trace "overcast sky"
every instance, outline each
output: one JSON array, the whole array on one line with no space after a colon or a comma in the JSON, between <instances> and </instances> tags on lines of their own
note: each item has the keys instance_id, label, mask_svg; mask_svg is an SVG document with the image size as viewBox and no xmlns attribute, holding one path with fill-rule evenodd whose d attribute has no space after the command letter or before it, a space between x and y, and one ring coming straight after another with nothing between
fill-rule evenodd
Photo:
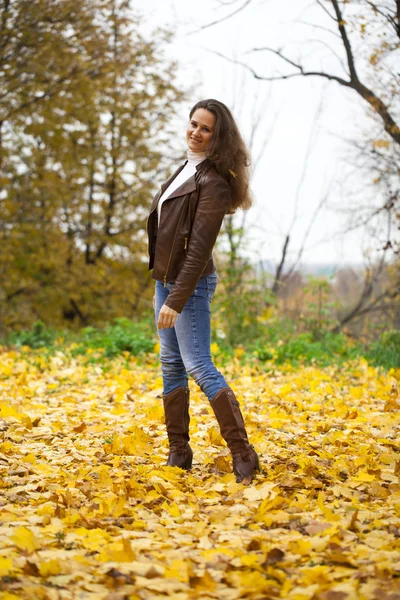
<instances>
[{"instance_id":1,"label":"overcast sky","mask_svg":"<svg viewBox=\"0 0 400 600\"><path fill-rule=\"evenodd\" d=\"M321 29L312 29L306 23L329 26L328 18L317 4L306 0L254 0L241 12L224 22L204 29L200 28L232 12L241 2L219 7L217 0L135 0L134 5L145 17L145 30L149 32L159 25L170 27L176 32L173 43L165 49L166 55L179 61L179 83L193 88L193 102L208 97L218 98L232 109L248 142L254 114L260 114L253 152L253 160L265 148L255 170L252 185L255 202L246 217L249 245L247 253L254 259L278 260L286 233L292 221L291 244L292 256L296 255L321 200L327 196L327 201L316 217L307 242L302 262L346 263L362 261L362 252L369 243L360 232L343 235L339 234L346 228L346 218L335 207L354 201L342 191L344 182L347 190L361 186L355 172L349 177L346 161L349 150L344 139L359 128L367 130L369 125L362 102L354 92L319 78L297 78L273 82L257 82L249 72L214 54L218 53L249 63L262 76L290 71L277 57L265 52L249 53L254 48L267 46L282 49L296 60L301 58L307 66L328 68L338 74L344 75L340 62L341 45L336 45L337 57L327 47L336 44L335 38ZM179 126L184 137L188 115L184 112Z\"/></svg>"}]
</instances>

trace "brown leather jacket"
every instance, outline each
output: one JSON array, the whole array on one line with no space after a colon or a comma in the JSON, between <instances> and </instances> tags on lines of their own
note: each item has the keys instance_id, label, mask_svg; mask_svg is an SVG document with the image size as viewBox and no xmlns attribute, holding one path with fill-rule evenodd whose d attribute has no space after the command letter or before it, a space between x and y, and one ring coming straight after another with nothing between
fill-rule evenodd
<instances>
[{"instance_id":1,"label":"brown leather jacket","mask_svg":"<svg viewBox=\"0 0 400 600\"><path fill-rule=\"evenodd\" d=\"M147 222L149 262L149 269L153 269L152 278L165 283L174 283L165 304L180 313L195 288L200 277L215 272L212 251L223 221L224 216L230 207L231 193L228 182L215 168L211 160L205 158L196 168L196 173L175 190L164 202L162 208L162 218L158 229L157 204L163 192L184 167L186 162L163 184L153 200Z\"/></svg>"}]
</instances>

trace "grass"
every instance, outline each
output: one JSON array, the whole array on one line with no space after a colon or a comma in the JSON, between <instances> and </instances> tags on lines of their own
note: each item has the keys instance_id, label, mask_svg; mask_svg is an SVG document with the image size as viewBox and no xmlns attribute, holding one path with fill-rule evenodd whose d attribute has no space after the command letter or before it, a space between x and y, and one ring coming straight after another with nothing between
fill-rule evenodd
<instances>
[{"instance_id":1,"label":"grass","mask_svg":"<svg viewBox=\"0 0 400 600\"><path fill-rule=\"evenodd\" d=\"M371 344L365 344L352 340L342 333L336 334L328 332L297 332L288 330L285 325L274 325L273 329L266 327L260 336L239 347L231 347L218 338L212 346L213 352L220 364L226 364L233 356L240 358L242 362L255 361L259 363L282 365L288 363L294 366L313 364L324 366L331 364L340 364L361 357L366 358L370 364L388 369L400 367L400 331L387 331ZM19 348L26 346L33 349L46 348L50 354L59 349L67 350L72 356L87 355L87 361L93 363L123 354L141 357L153 352L158 341L156 332L151 317L138 322L124 318L120 318L102 328L86 327L77 332L59 331L40 322L35 323L31 329L13 332L3 341L3 345Z\"/></svg>"}]
</instances>

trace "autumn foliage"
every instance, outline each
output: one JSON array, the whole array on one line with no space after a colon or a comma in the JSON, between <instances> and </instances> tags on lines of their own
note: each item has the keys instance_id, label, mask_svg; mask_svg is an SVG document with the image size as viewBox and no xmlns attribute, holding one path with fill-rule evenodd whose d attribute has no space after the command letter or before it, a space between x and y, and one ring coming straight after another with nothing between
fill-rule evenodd
<instances>
[{"instance_id":1,"label":"autumn foliage","mask_svg":"<svg viewBox=\"0 0 400 600\"><path fill-rule=\"evenodd\" d=\"M7 330L29 326L38 319L53 325L79 326L104 322L113 318L136 314L148 285L147 266L142 260L146 253L145 220L156 180L165 176L164 155L170 153L169 136L172 121L183 94L174 85L175 66L162 57L162 47L170 37L167 31L157 31L149 40L142 34L139 19L128 3L117 0L15 0L5 0L0 6L0 213L0 334Z\"/></svg>"},{"instance_id":2,"label":"autumn foliage","mask_svg":"<svg viewBox=\"0 0 400 600\"><path fill-rule=\"evenodd\" d=\"M1 463L0 596L2 600L92 598L97 600L175 598L355 600L393 599L399 596L399 455L398 430L400 423L399 370L383 373L361 360L338 367L277 367L268 373L260 366L243 366L236 358L223 370L240 398L249 433L261 457L262 471L247 488L234 482L228 450L219 434L206 399L191 381L191 438L195 459L192 473L166 467L167 442L161 402L162 384L155 353L135 359L126 353L110 361L97 362L95 349L73 359L70 352L22 349L18 351L2 349L0 367Z\"/></svg>"}]
</instances>

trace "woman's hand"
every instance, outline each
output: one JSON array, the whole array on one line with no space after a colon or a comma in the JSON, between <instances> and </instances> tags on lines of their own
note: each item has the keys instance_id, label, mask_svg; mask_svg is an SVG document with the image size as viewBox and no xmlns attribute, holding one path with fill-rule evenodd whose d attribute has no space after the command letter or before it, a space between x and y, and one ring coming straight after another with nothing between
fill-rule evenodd
<instances>
[{"instance_id":1,"label":"woman's hand","mask_svg":"<svg viewBox=\"0 0 400 600\"><path fill-rule=\"evenodd\" d=\"M157 329L170 328L174 327L177 317L179 314L178 312L169 307L164 304L161 308L159 315L157 326L159 328Z\"/></svg>"}]
</instances>

